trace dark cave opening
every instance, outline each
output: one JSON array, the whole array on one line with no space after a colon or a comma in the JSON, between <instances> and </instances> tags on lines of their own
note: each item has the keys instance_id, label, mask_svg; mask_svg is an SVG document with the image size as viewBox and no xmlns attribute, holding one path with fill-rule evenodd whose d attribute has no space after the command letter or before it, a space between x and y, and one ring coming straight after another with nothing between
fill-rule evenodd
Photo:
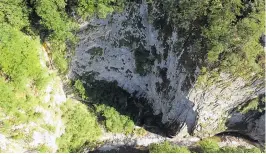
<instances>
[{"instance_id":1,"label":"dark cave opening","mask_svg":"<svg viewBox=\"0 0 266 154\"><path fill-rule=\"evenodd\" d=\"M171 128L165 124L161 123L162 114L156 115L153 114L153 110L151 106L146 98L142 97L137 98L135 93L133 94L128 93L127 91L118 86L118 84L116 81L112 82L101 80L94 80L93 75L85 75L78 78L85 83L84 86L86 90L86 93L88 97L88 101L83 100L83 102L87 104L90 108L94 108L94 105L99 105L103 104L107 106L115 108L121 115L129 116L136 126L139 126L150 132L161 135L161 136L172 137L170 134L175 134L177 130L171 130L175 132L170 132ZM96 114L100 122L105 118L100 114Z\"/></svg>"}]
</instances>

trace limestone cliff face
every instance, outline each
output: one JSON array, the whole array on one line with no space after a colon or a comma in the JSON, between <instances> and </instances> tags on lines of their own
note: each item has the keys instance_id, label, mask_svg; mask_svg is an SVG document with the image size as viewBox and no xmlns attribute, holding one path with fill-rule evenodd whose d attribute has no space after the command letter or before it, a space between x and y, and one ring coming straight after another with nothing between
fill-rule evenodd
<instances>
[{"instance_id":1,"label":"limestone cliff face","mask_svg":"<svg viewBox=\"0 0 266 154\"><path fill-rule=\"evenodd\" d=\"M192 44L185 49L177 44L185 42L185 38L180 38L173 24L169 24L168 19L154 7L151 11L147 3L130 5L124 12L113 14L104 19L94 19L89 22L87 26L83 27L79 33L80 41L76 49L76 53L72 60L70 78L74 78L93 74L96 80L104 80L110 82L116 81L120 87L136 97L143 97L147 99L153 110L153 115L161 115L161 121L165 130L167 130L168 135L173 136L179 132L183 137L187 134L203 137L210 136L224 131L228 128L225 125L236 107L250 99L256 97L264 92L264 82L257 79L251 84L240 78L232 78L230 74L220 73L215 83L210 85L199 83L197 79L200 72L202 63L204 56L197 54L197 48ZM237 119L253 128L259 128L259 130L248 129L242 132L255 139L265 142L264 137L265 132L264 119L264 114L255 121L245 121L245 119ZM153 12L153 21L150 12Z\"/></svg>"}]
</instances>

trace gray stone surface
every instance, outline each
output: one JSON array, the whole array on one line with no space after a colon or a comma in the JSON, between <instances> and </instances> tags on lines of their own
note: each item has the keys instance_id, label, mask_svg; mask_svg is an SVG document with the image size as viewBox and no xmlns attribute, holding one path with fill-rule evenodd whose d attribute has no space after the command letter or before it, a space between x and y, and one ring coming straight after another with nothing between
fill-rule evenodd
<instances>
[{"instance_id":1,"label":"gray stone surface","mask_svg":"<svg viewBox=\"0 0 266 154\"><path fill-rule=\"evenodd\" d=\"M188 133L201 137L211 136L226 130L225 123L228 119L232 110L245 101L264 93L264 87L258 82L248 85L242 78L232 78L230 74L220 73L220 76L214 84L207 86L195 86L197 83L197 77L200 71L200 67L201 59L193 58L197 50L191 45L186 51L175 44L177 40L181 41L185 38L179 38L175 29L172 30L170 36L164 39L160 35L163 31L155 27L149 19L148 9L148 5L144 3L131 5L123 13L119 13L108 16L107 19L95 19L89 22L87 28L83 27L79 34L80 40L73 58L69 77L82 76L91 72L96 72L95 80L117 81L119 86L132 94L137 91L137 97L143 97L147 98L154 111L154 115L162 114L162 123L175 130L185 135ZM144 47L141 49L150 51L149 59L155 59L151 66L145 66L149 72L145 75L140 75L136 70L134 51L139 47ZM258 128L258 131L248 130L245 132L255 139L261 140L263 134L265 134L265 126L260 124L265 121L265 117L260 117L256 123L248 126ZM159 59L154 58L154 54L150 53L155 49L155 55L160 55ZM96 49L101 47L101 51ZM165 58L162 56L166 53Z\"/></svg>"}]
</instances>

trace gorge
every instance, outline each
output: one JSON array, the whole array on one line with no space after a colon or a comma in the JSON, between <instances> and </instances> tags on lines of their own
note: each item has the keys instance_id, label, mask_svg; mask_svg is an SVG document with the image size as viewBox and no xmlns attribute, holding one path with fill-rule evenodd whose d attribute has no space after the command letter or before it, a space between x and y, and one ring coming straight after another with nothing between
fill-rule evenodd
<instances>
[{"instance_id":1,"label":"gorge","mask_svg":"<svg viewBox=\"0 0 266 154\"><path fill-rule=\"evenodd\" d=\"M144 3L129 5L124 12L110 15L105 19L92 19L79 33L80 41L77 46L75 55L72 60L70 78L75 79L80 79L84 84L87 90L100 90L98 97L102 97L106 93L117 96L118 101L109 101L116 104L108 104L116 107L122 114L135 115L139 115L138 119L148 118L148 116L153 116L152 121L139 123L141 126L146 125L155 125L168 136L173 137L178 134L182 136L189 136L208 137L225 131L230 132L238 132L248 136L261 143L265 143L265 112L250 111L249 113L243 115L237 111L238 107L255 98L264 96L264 83L263 79L256 78L252 80L252 84L247 83L243 78L236 78L227 73L219 72L216 82L211 85L198 81L198 77L202 68L204 59L207 53L201 53L197 48L194 42L184 47L187 40L181 36L171 23L169 19L165 17L157 5ZM120 89L125 90L128 96L124 101L119 99ZM131 102L129 96L138 99ZM159 14L163 17L155 16Z\"/></svg>"}]
</instances>

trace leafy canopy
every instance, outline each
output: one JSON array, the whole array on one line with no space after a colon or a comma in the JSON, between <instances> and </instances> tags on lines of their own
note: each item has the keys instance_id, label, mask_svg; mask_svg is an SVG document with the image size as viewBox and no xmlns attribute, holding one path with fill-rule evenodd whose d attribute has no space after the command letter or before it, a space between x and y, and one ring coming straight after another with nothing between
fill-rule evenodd
<instances>
[{"instance_id":1,"label":"leafy canopy","mask_svg":"<svg viewBox=\"0 0 266 154\"><path fill-rule=\"evenodd\" d=\"M101 130L97 122L96 116L90 111L88 110L86 105L75 102L71 100L68 100L61 108L62 112L64 113L62 117L65 123L66 127L65 133L61 136L58 140L59 149L58 152L78 152L79 148L86 143L92 143L96 141L101 134Z\"/></svg>"}]
</instances>

